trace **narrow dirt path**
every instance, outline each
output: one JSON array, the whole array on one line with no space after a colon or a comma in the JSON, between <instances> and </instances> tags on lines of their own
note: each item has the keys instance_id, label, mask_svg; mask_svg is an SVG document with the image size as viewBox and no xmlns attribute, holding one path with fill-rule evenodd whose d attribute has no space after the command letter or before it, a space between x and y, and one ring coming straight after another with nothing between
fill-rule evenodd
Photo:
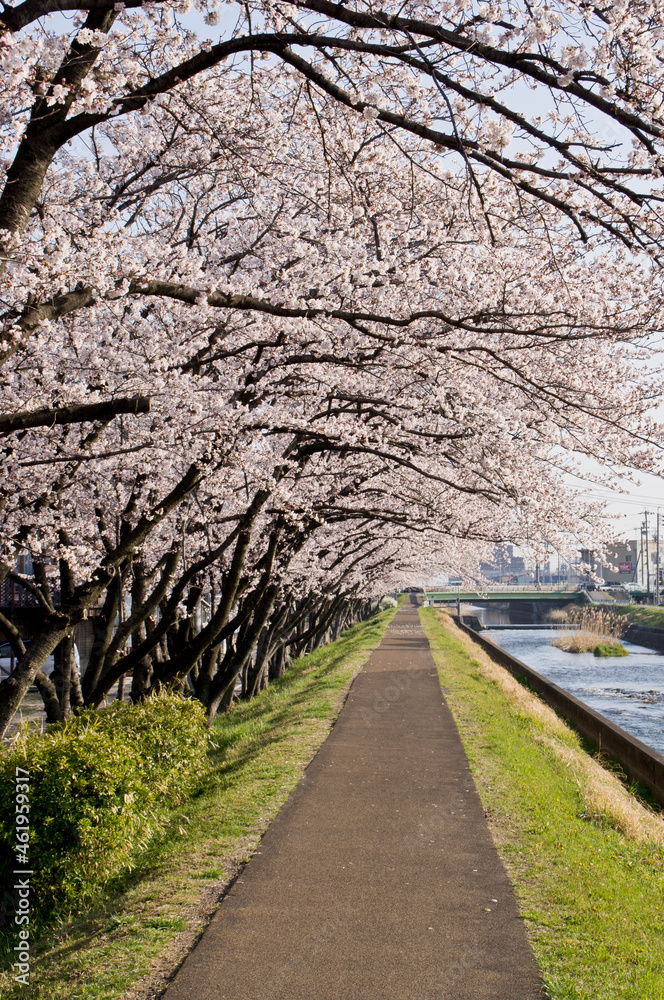
<instances>
[{"instance_id":1,"label":"narrow dirt path","mask_svg":"<svg viewBox=\"0 0 664 1000\"><path fill-rule=\"evenodd\" d=\"M258 849L166 993L166 1000L467 1000L535 1000L545 996L513 892L492 840L453 718L443 698L429 646L420 625L415 605L399 609L381 644L354 683L334 729L288 801L266 833Z\"/></svg>"}]
</instances>

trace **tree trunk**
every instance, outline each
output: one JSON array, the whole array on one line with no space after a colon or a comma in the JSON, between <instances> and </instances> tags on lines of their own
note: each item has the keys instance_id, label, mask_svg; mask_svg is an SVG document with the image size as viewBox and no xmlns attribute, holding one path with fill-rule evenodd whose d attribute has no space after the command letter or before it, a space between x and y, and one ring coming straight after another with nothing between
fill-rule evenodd
<instances>
[{"instance_id":1,"label":"tree trunk","mask_svg":"<svg viewBox=\"0 0 664 1000\"><path fill-rule=\"evenodd\" d=\"M73 655L71 661L71 673L70 696L70 700L72 708L81 708L84 704L79 666L76 660L76 656Z\"/></svg>"},{"instance_id":2,"label":"tree trunk","mask_svg":"<svg viewBox=\"0 0 664 1000\"><path fill-rule=\"evenodd\" d=\"M152 657L148 654L140 659L133 669L131 692L131 700L135 703L143 700L146 696L149 687L152 670ZM133 566L132 601L132 614L134 609L144 605L147 597L147 590L144 564L138 559ZM136 649L147 637L148 631L146 622L142 621L138 626L132 636L132 649Z\"/></svg>"},{"instance_id":3,"label":"tree trunk","mask_svg":"<svg viewBox=\"0 0 664 1000\"><path fill-rule=\"evenodd\" d=\"M243 686L243 698L253 698L264 688L267 677L268 660L271 652L270 633L260 635L256 648L256 653L254 662L249 661L245 667L246 675L246 682Z\"/></svg>"},{"instance_id":4,"label":"tree trunk","mask_svg":"<svg viewBox=\"0 0 664 1000\"><path fill-rule=\"evenodd\" d=\"M87 668L82 681L83 694L87 702L101 675L106 655L111 642L122 594L122 576L118 573L113 577L108 588L106 598L101 613L93 619L94 638Z\"/></svg>"},{"instance_id":5,"label":"tree trunk","mask_svg":"<svg viewBox=\"0 0 664 1000\"><path fill-rule=\"evenodd\" d=\"M30 686L35 680L37 675L50 655L72 627L72 623L62 614L55 612L47 616L46 624L40 635L36 637L18 663L12 675L0 682L0 737L4 735Z\"/></svg>"},{"instance_id":6,"label":"tree trunk","mask_svg":"<svg viewBox=\"0 0 664 1000\"><path fill-rule=\"evenodd\" d=\"M234 690L238 674L236 672L225 688L210 701L207 707L207 726L211 726L218 712L228 712L234 700Z\"/></svg>"},{"instance_id":7,"label":"tree trunk","mask_svg":"<svg viewBox=\"0 0 664 1000\"><path fill-rule=\"evenodd\" d=\"M290 654L287 646L282 644L277 649L270 660L269 667L269 680L277 680L283 677L291 662Z\"/></svg>"},{"instance_id":8,"label":"tree trunk","mask_svg":"<svg viewBox=\"0 0 664 1000\"><path fill-rule=\"evenodd\" d=\"M54 669L52 677L55 692L60 705L62 719L68 719L71 713L71 687L72 669L74 665L73 636L70 634L63 639L54 652Z\"/></svg>"},{"instance_id":9,"label":"tree trunk","mask_svg":"<svg viewBox=\"0 0 664 1000\"><path fill-rule=\"evenodd\" d=\"M35 674L35 684L42 698L46 714L46 720L49 724L63 721L64 717L62 706L57 693L56 688L51 679L40 670Z\"/></svg>"}]
</instances>

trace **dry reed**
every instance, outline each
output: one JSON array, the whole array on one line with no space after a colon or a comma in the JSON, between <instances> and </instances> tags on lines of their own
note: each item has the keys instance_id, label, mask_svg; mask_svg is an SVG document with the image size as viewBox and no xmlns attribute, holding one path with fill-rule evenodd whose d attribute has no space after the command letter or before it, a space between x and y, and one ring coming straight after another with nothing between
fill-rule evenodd
<instances>
[{"instance_id":1,"label":"dry reed","mask_svg":"<svg viewBox=\"0 0 664 1000\"><path fill-rule=\"evenodd\" d=\"M604 609L586 607L573 607L567 613L567 620L578 625L581 632L591 633L603 637L609 637L616 640L622 639L629 624L625 619Z\"/></svg>"},{"instance_id":2,"label":"dry reed","mask_svg":"<svg viewBox=\"0 0 664 1000\"><path fill-rule=\"evenodd\" d=\"M590 608L586 607L580 608L572 606L565 609L560 609L564 614L566 620L579 626L578 630L571 634L561 636L551 641L550 645L571 653L580 653L593 652L599 643L611 647L619 646L621 654L624 648L620 646L620 640L626 631L626 624L625 620L604 609Z\"/></svg>"},{"instance_id":3,"label":"dry reed","mask_svg":"<svg viewBox=\"0 0 664 1000\"><path fill-rule=\"evenodd\" d=\"M562 636L550 641L550 645L568 652L577 653L582 653L593 652L598 645L605 645L611 647L615 647L621 650L624 648L618 640L611 636L603 636L597 633L579 631L571 634Z\"/></svg>"}]
</instances>

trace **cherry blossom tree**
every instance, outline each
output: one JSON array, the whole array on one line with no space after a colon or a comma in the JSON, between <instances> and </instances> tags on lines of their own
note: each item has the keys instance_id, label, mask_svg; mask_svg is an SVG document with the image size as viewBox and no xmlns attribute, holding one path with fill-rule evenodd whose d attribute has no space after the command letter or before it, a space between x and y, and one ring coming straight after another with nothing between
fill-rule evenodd
<instances>
[{"instance_id":1,"label":"cherry blossom tree","mask_svg":"<svg viewBox=\"0 0 664 1000\"><path fill-rule=\"evenodd\" d=\"M505 3L248 3L229 37L209 43L182 28L183 5L26 0L1 14L0 63L8 81L3 100L4 183L0 200L2 243L2 570L43 608L43 626L26 650L16 624L3 615L0 626L20 657L14 676L0 685L0 729L5 729L30 683L37 680L54 719L78 703L96 704L129 671L136 699L165 684L187 687L214 713L229 702L240 677L246 694L254 693L295 654L368 611L372 600L398 583L479 557L497 540L548 539L565 549L572 535L595 549L607 535L599 513L566 484L586 455L606 467L654 468L658 430L649 411L662 392L650 345L661 324L661 69L661 24L656 3L599 9L559 2L532 10ZM72 629L92 612L98 641L80 686L72 653ZM19 552L31 553L35 575L19 574L13 565ZM41 668L55 649L58 668L50 681ZM208 621L200 620L202 595L211 595Z\"/></svg>"}]
</instances>

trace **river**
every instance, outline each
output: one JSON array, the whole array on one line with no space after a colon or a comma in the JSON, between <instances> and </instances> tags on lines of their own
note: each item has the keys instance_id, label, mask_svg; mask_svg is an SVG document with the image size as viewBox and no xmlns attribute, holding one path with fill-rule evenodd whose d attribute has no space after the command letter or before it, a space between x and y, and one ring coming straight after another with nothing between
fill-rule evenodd
<instances>
[{"instance_id":1,"label":"river","mask_svg":"<svg viewBox=\"0 0 664 1000\"><path fill-rule=\"evenodd\" d=\"M628 642L622 642L630 655L622 658L596 658L592 653L582 654L568 653L550 645L552 638L566 633L559 629L491 629L491 624L511 624L507 614L473 606L472 610L487 628L487 635L504 649L654 749L664 753L664 655Z\"/></svg>"}]
</instances>

